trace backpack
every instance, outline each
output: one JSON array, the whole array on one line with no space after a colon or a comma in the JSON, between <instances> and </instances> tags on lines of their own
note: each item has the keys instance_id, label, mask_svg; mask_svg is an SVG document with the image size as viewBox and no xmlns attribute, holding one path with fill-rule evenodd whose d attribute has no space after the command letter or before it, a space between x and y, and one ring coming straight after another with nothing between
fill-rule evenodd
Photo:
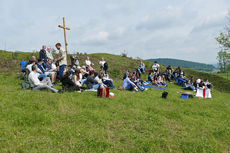
<instances>
[{"instance_id":1,"label":"backpack","mask_svg":"<svg viewBox=\"0 0 230 153\"><path fill-rule=\"evenodd\" d=\"M164 91L162 94L162 98L166 99L168 94L168 92Z\"/></svg>"}]
</instances>

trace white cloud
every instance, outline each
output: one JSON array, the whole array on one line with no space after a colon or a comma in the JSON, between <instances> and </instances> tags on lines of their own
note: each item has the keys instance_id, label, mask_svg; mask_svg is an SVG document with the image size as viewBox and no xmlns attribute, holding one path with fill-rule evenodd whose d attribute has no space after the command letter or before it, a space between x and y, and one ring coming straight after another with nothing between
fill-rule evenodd
<instances>
[{"instance_id":1,"label":"white cloud","mask_svg":"<svg viewBox=\"0 0 230 153\"><path fill-rule=\"evenodd\" d=\"M216 55L219 47L214 39L223 28L227 21L226 17L230 4L230 0L192 0L176 0L154 1L150 0L142 1L135 0L131 1L123 0L112 1L104 0L98 0L80 1L70 0L66 3L60 5L61 1L48 1L22 0L19 2L12 0L5 1L1 0L0 11L1 15L0 18L2 22L0 30L0 49L5 47L6 41L6 49L31 51L45 44L53 46L57 42L63 42L63 31L56 26L62 23L62 16L66 16L66 23L72 30L67 32L68 42L70 51L94 52L103 52L114 53L121 54L119 51L128 50L129 56L145 58L158 57L178 58L202 62L214 63L216 60Z\"/></svg>"}]
</instances>

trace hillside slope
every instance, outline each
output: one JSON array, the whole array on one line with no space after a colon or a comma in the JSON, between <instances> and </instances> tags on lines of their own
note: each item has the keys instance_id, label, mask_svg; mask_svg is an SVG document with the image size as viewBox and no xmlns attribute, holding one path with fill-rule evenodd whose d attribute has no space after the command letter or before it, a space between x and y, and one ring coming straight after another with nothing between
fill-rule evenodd
<instances>
[{"instance_id":1,"label":"hillside slope","mask_svg":"<svg viewBox=\"0 0 230 153\"><path fill-rule=\"evenodd\" d=\"M123 74L128 68L128 70L133 71L138 67L138 62L140 61L130 58L124 57L117 55L102 53L97 53L95 54L90 54L88 55L84 54L80 54L76 55L78 56L80 60L80 64L83 65L87 55L88 56L89 56L94 64L95 64L94 68L99 71L100 67L98 63L101 58L104 57L105 59L109 64L109 72L112 77L112 78L120 80L123 76ZM20 69L20 61L23 60L29 60L32 55L34 55L38 57L38 52L31 53L19 52L14 52L0 51L0 72L8 73L12 75L12 74L15 75L19 73ZM187 75L187 77L193 76L196 78L201 78L205 79L207 78L214 86L217 90L221 91L230 92L230 81L224 78L217 75L197 71L190 69L184 69ZM144 61L144 62L146 66L146 71L147 73L150 69L151 71L152 62L148 61ZM161 70L165 70L165 66L161 66ZM70 56L68 56L69 60L67 61L70 61Z\"/></svg>"},{"instance_id":2,"label":"hillside slope","mask_svg":"<svg viewBox=\"0 0 230 153\"><path fill-rule=\"evenodd\" d=\"M156 59L149 59L147 60L152 62L156 61L158 62L158 63L166 66L171 65L174 67L176 67L180 66L184 68L189 68L204 72L211 72L215 70L215 67L213 65L201 63L189 61L181 60L177 59L165 58L160 58Z\"/></svg>"},{"instance_id":3,"label":"hillside slope","mask_svg":"<svg viewBox=\"0 0 230 153\"><path fill-rule=\"evenodd\" d=\"M203 99L199 98L187 99L180 99L180 92L182 88L172 83L167 87L168 96L166 100L161 98L162 90L150 89L144 92L136 92L112 90L115 94L115 98L106 99L97 97L95 92L66 92L62 94L48 92L44 91L40 92L29 90L22 90L20 84L24 81L17 79L20 67L19 64L22 59L27 59L32 55L37 55L37 53L22 53L0 52L0 135L0 152L83 152L92 153L111 152L182 152L229 152L230 144L230 128L229 124L230 116L230 93L224 93L214 89L212 92L213 99ZM109 62L110 68L110 73L113 74L115 86L119 86L122 82L120 78L125 69L134 70L138 62L130 58L107 54L92 54L90 56L95 64L103 56ZM190 70L192 75L198 76L202 73L192 70L186 69L186 73L190 76ZM145 60L148 70L152 63ZM86 55L79 55L82 63ZM60 89L61 86L54 87Z\"/></svg>"}]
</instances>

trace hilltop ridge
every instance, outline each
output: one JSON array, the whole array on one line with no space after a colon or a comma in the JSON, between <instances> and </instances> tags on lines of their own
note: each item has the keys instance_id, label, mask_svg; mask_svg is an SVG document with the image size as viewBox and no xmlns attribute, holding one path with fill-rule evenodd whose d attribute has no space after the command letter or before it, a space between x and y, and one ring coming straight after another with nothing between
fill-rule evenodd
<instances>
[{"instance_id":1,"label":"hilltop ridge","mask_svg":"<svg viewBox=\"0 0 230 153\"><path fill-rule=\"evenodd\" d=\"M216 70L216 69L213 65L209 64L202 63L190 61L178 59L168 58L159 58L155 59L147 59L147 60L152 62L156 61L160 64L167 66L168 65L173 65L171 66L176 67L180 66L184 68L189 68L204 72L212 72Z\"/></svg>"}]
</instances>

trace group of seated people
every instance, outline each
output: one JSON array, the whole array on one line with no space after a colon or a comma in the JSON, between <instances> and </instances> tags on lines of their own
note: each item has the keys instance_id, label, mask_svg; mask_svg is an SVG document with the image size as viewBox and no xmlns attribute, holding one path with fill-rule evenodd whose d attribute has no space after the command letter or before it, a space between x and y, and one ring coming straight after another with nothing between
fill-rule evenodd
<instances>
[{"instance_id":1,"label":"group of seated people","mask_svg":"<svg viewBox=\"0 0 230 153\"><path fill-rule=\"evenodd\" d=\"M155 61L152 67L152 70L150 70L147 81L143 81L141 78L141 75L144 74L145 74L145 65L142 60L139 63L137 70L132 73L129 72L129 70L126 71L124 75L123 80L122 87L119 89L124 90L122 89L128 90L141 91L145 91L146 89L145 85L154 85L159 87L160 86L166 87L168 84L166 83L165 76L161 73L160 72L160 65Z\"/></svg>"},{"instance_id":2,"label":"group of seated people","mask_svg":"<svg viewBox=\"0 0 230 153\"><path fill-rule=\"evenodd\" d=\"M80 90L90 90L95 91L100 87L108 87L113 89L114 88L113 81L109 76L108 72L103 72L105 71L101 70L98 72L96 72L93 68L90 70L85 67L87 66L81 66L83 67L77 66L79 67L73 66L71 70L66 72L64 76L61 80L63 86L69 91L73 91L73 89ZM86 87L83 87L85 83Z\"/></svg>"},{"instance_id":3,"label":"group of seated people","mask_svg":"<svg viewBox=\"0 0 230 153\"><path fill-rule=\"evenodd\" d=\"M27 62L26 68L29 72L28 79L33 90L38 90L47 89L53 92L58 92L58 90L53 88L53 86L57 85L57 80L59 80L62 84L63 89L67 91L82 91L86 90L95 91L100 87L108 87L114 89L114 85L113 80L109 77L108 68L108 64L103 58L97 63L101 66L99 72L96 72L93 67L94 65L91 61L89 56L86 57L85 64L81 66L78 58L76 57L73 58L74 62L70 70L67 67L67 54L62 47L60 43L57 43L55 46L59 52L58 57L55 59L52 54L51 48L49 46L46 51L46 46L44 45L39 53L39 59L37 60L35 56L32 56L28 63ZM204 81L201 79L194 80L194 77L190 77L189 79L186 79L184 71L179 67L174 70L169 64L165 71L160 71L160 65L155 61L152 68L148 74L148 80L144 82L141 78L141 74L145 74L145 65L142 60L141 60L136 71L131 73L128 69L124 74L122 86L121 88L127 90L142 91L146 91L145 85L152 85L158 87L167 87L168 83L166 82L172 82L172 80L176 80L178 84L182 86L186 90L195 90L200 87L206 87L211 88L211 84L206 80Z\"/></svg>"},{"instance_id":4,"label":"group of seated people","mask_svg":"<svg viewBox=\"0 0 230 153\"><path fill-rule=\"evenodd\" d=\"M127 70L124 75L123 80L122 88L121 89L139 91L137 90L144 91L145 89L145 85L152 85L158 87L167 87L168 85L167 81L171 83L172 83L173 80L177 81L177 84L182 86L185 90L191 90L195 91L199 88L209 88L209 89L213 86L210 84L206 78L204 82L201 78L194 81L194 77L190 77L189 79L186 78L185 73L180 67L176 67L175 71L171 65L167 66L165 71L161 71L160 69L160 65L155 61L152 67L152 68L148 74L148 80L144 82L141 78L141 74L145 74L145 67L144 62L140 61L137 71L131 73Z\"/></svg>"},{"instance_id":5,"label":"group of seated people","mask_svg":"<svg viewBox=\"0 0 230 153\"><path fill-rule=\"evenodd\" d=\"M25 66L25 70L29 71L28 80L33 90L38 90L47 89L53 92L58 92L58 90L54 89L53 86L57 85L57 80L60 80L64 89L68 91L96 90L100 87L105 87L114 88L113 81L109 76L108 71L108 65L106 61L102 58L99 62L101 70L97 73L93 68L93 64L88 56L85 62L85 66L80 67L78 60L78 65L74 64L70 70L67 69L67 55L63 48L61 48L61 44L57 43L55 46L59 51L58 58L54 59L50 47L46 51L46 47L47 46L43 45L39 53L39 58L37 61L35 56L32 56ZM85 83L86 87L82 87Z\"/></svg>"},{"instance_id":6,"label":"group of seated people","mask_svg":"<svg viewBox=\"0 0 230 153\"><path fill-rule=\"evenodd\" d=\"M191 77L187 80L186 81L183 85L184 89L187 90L193 90L195 91L199 88L203 88L201 89L206 88L211 89L212 87L211 83L207 80L209 79L202 80L204 79L200 78L196 80L195 81L193 76Z\"/></svg>"}]
</instances>

